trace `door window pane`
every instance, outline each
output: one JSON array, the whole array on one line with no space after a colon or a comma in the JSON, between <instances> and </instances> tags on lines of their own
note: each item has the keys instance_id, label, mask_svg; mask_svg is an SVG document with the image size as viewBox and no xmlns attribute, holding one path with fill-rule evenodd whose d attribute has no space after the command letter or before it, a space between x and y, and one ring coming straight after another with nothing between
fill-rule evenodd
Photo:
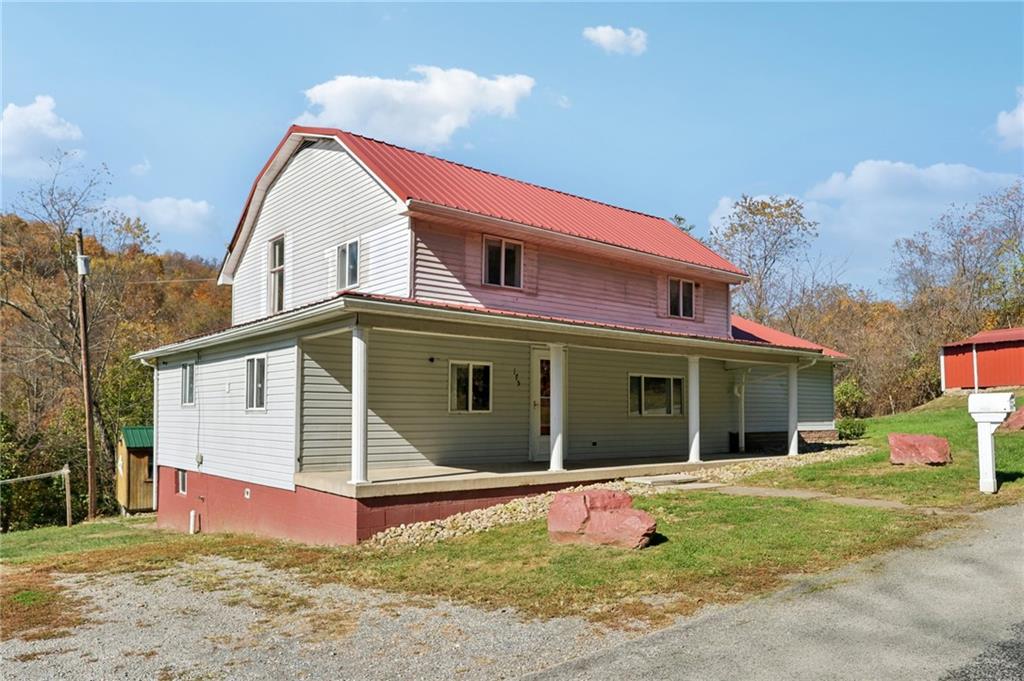
<instances>
[{"instance_id":1,"label":"door window pane","mask_svg":"<svg viewBox=\"0 0 1024 681\"><path fill-rule=\"evenodd\" d=\"M550 435L550 359L539 359L539 366L540 379L539 390L540 431L540 435L545 436Z\"/></svg>"}]
</instances>

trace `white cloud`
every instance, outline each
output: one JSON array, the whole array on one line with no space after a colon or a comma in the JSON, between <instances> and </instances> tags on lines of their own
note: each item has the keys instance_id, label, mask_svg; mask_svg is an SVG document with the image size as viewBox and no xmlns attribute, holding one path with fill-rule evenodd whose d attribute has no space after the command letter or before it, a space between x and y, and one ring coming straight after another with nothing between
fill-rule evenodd
<instances>
[{"instance_id":1,"label":"white cloud","mask_svg":"<svg viewBox=\"0 0 1024 681\"><path fill-rule=\"evenodd\" d=\"M583 29L583 37L608 53L639 55L644 53L647 48L647 32L634 27L629 28L628 32L612 26L587 27Z\"/></svg>"},{"instance_id":2,"label":"white cloud","mask_svg":"<svg viewBox=\"0 0 1024 681\"><path fill-rule=\"evenodd\" d=\"M130 217L139 217L153 230L162 234L199 234L209 227L213 212L213 206L204 200L195 200L187 198L165 197L143 200L131 195L109 198L106 203L108 208L119 211Z\"/></svg>"},{"instance_id":3,"label":"white cloud","mask_svg":"<svg viewBox=\"0 0 1024 681\"><path fill-rule=\"evenodd\" d=\"M805 202L805 215L819 223L819 237L816 246L824 255L846 262L846 275L857 285L874 286L887 276L893 241L925 229L953 204L971 204L981 196L1003 189L1017 178L1014 174L989 172L961 164L936 164L924 167L908 163L879 160L867 160L856 164L849 172L836 172L797 197ZM728 214L733 204L733 198L721 197L709 216L709 223L714 224Z\"/></svg>"},{"instance_id":4,"label":"white cloud","mask_svg":"<svg viewBox=\"0 0 1024 681\"><path fill-rule=\"evenodd\" d=\"M530 94L536 81L527 75L500 75L488 78L464 69L444 69L432 66L416 66L411 70L422 78L415 80L391 79L350 75L341 75L307 89L305 94L313 111L306 110L295 122L305 125L338 127L401 144L435 149L449 142L456 131L469 125L475 117L483 115L512 116L520 99Z\"/></svg>"},{"instance_id":5,"label":"white cloud","mask_svg":"<svg viewBox=\"0 0 1024 681\"><path fill-rule=\"evenodd\" d=\"M1019 86L1017 90L1018 102L1017 107L1010 111L999 111L996 122L996 130L1001 140L1002 147L1010 149L1017 148L1024 148L1024 86Z\"/></svg>"},{"instance_id":6,"label":"white cloud","mask_svg":"<svg viewBox=\"0 0 1024 681\"><path fill-rule=\"evenodd\" d=\"M144 158L142 161L133 165L129 168L129 172L133 175L138 176L142 176L147 175L150 171L152 166L148 158Z\"/></svg>"},{"instance_id":7,"label":"white cloud","mask_svg":"<svg viewBox=\"0 0 1024 681\"><path fill-rule=\"evenodd\" d=\"M81 139L83 134L78 126L58 116L56 112L56 103L53 97L46 95L37 95L32 103L22 106L10 103L4 108L0 125L0 144L2 148L2 170L4 176L31 178L43 176L48 172L47 158L53 155L60 144ZM63 149L68 152L80 156L85 154L79 149Z\"/></svg>"}]
</instances>

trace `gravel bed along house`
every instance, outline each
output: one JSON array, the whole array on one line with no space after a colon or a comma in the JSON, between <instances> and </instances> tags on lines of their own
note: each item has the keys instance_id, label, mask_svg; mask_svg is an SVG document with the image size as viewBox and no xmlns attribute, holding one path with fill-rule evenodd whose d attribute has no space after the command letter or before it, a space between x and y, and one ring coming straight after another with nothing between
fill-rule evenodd
<instances>
[{"instance_id":1,"label":"gravel bed along house","mask_svg":"<svg viewBox=\"0 0 1024 681\"><path fill-rule=\"evenodd\" d=\"M285 571L272 571L260 565L221 558L204 558L191 565L181 565L153 580L151 575L73 576L61 580L78 596L85 597L88 622L62 638L34 641L10 640L0 643L4 679L203 679L214 678L279 679L505 679L545 668L597 647L624 641L640 633L608 630L575 618L526 621L515 611L488 611L431 599L415 599L335 585L307 586Z\"/></svg>"},{"instance_id":2,"label":"gravel bed along house","mask_svg":"<svg viewBox=\"0 0 1024 681\"><path fill-rule=\"evenodd\" d=\"M420 545L477 533L494 527L544 518L556 492L548 492L477 510L453 515L443 519L402 525L388 529L367 540L366 545L382 547L405 544ZM828 443L823 451L810 452L794 457L768 457L726 465L687 471L686 475L704 482L731 483L754 474L770 470L830 461L870 453L871 448L864 445L850 445L843 443ZM562 491L574 491L599 488L625 491L635 496L644 496L666 491L651 485L628 482L622 480L574 487Z\"/></svg>"}]
</instances>

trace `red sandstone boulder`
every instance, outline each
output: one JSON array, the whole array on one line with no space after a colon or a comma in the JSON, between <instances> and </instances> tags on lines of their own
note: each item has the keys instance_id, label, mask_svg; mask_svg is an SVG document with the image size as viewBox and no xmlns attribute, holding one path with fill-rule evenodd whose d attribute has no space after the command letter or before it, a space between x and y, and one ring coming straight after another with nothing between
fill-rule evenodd
<instances>
[{"instance_id":1,"label":"red sandstone boulder","mask_svg":"<svg viewBox=\"0 0 1024 681\"><path fill-rule=\"evenodd\" d=\"M1014 432L1024 430L1024 406L1010 415L997 429L999 432Z\"/></svg>"},{"instance_id":2,"label":"red sandstone boulder","mask_svg":"<svg viewBox=\"0 0 1024 681\"><path fill-rule=\"evenodd\" d=\"M627 493L608 490L592 490L585 492L565 492L556 494L548 514L548 525L549 537L554 541L562 543L584 543L620 546L626 548L641 548L647 545L656 528L656 522L648 513L631 507L633 498Z\"/></svg>"},{"instance_id":3,"label":"red sandstone boulder","mask_svg":"<svg viewBox=\"0 0 1024 681\"><path fill-rule=\"evenodd\" d=\"M952 462L949 443L947 439L931 435L889 433L888 440L890 451L890 462L894 465L913 464L944 465Z\"/></svg>"}]
</instances>

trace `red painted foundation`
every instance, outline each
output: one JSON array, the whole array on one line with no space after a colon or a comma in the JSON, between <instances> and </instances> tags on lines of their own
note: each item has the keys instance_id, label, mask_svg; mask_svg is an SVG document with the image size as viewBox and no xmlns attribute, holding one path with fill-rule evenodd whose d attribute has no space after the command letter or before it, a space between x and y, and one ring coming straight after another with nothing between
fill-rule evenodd
<instances>
[{"instance_id":1,"label":"red painted foundation","mask_svg":"<svg viewBox=\"0 0 1024 681\"><path fill-rule=\"evenodd\" d=\"M192 471L187 472L187 494L176 493L176 470L160 466L158 476L158 527L188 532L190 511L197 511L199 532L249 533L311 544L354 544L388 528L404 524L440 519L459 513L504 503L511 500L573 485L569 483L367 498L361 500L302 487L289 491ZM248 488L249 498L244 497Z\"/></svg>"}]
</instances>

